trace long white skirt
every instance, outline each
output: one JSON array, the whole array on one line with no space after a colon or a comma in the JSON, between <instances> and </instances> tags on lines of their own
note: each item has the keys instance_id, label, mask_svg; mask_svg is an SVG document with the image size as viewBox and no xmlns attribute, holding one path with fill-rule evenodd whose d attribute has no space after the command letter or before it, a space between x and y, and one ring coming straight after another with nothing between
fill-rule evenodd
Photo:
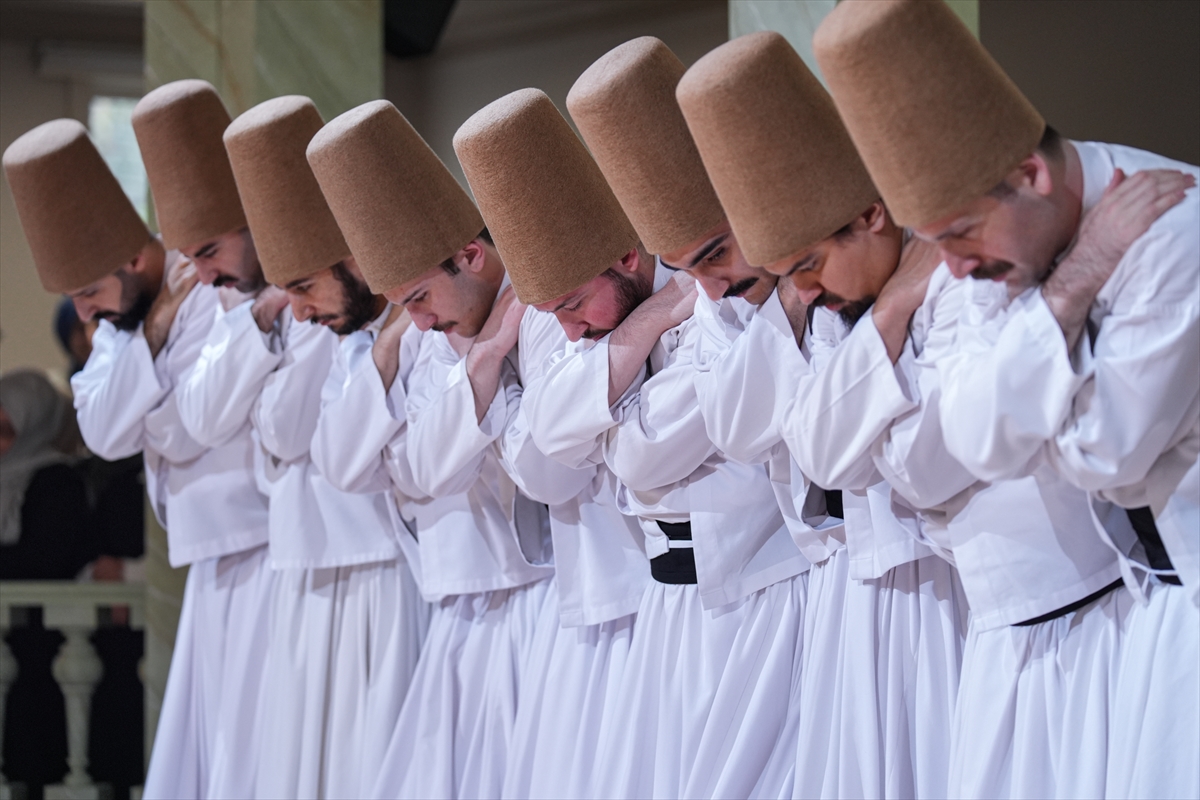
<instances>
[{"instance_id":1,"label":"long white skirt","mask_svg":"<svg viewBox=\"0 0 1200 800\"><path fill-rule=\"evenodd\" d=\"M253 796L259 734L257 699L263 685L267 646L267 626L270 592L275 578L267 563L266 545L246 551L192 564L187 578L175 646L143 794L147 798L244 798Z\"/></svg>"},{"instance_id":2,"label":"long white skirt","mask_svg":"<svg viewBox=\"0 0 1200 800\"><path fill-rule=\"evenodd\" d=\"M434 607L425 644L405 702L391 735L380 774L370 795L380 798L492 798L500 796L512 740L522 673L531 653L535 632L549 593L549 579L513 589L449 597Z\"/></svg>"},{"instance_id":3,"label":"long white skirt","mask_svg":"<svg viewBox=\"0 0 1200 800\"><path fill-rule=\"evenodd\" d=\"M949 796L959 798L1095 798L1104 797L1112 705L1124 633L1133 601L1126 589L1118 588L1084 607L1062 617L1033 626L1007 627L982 631L972 626L968 633L952 742Z\"/></svg>"},{"instance_id":4,"label":"long white skirt","mask_svg":"<svg viewBox=\"0 0 1200 800\"><path fill-rule=\"evenodd\" d=\"M931 556L896 567L879 580L859 581L849 578L849 557L844 547L810 570L808 613L805 620L799 739L793 797L800 798L934 798L947 797L948 753L966 630L967 606L955 569L942 559Z\"/></svg>"},{"instance_id":5,"label":"long white skirt","mask_svg":"<svg viewBox=\"0 0 1200 800\"><path fill-rule=\"evenodd\" d=\"M635 614L596 625L564 628L560 625L556 583L552 581L551 592L538 625L527 668L523 673L510 756L502 796L509 798L580 798L594 796L594 770L601 766L595 757L603 748L601 740L604 719L624 702L621 687L635 624Z\"/></svg>"},{"instance_id":6,"label":"long white skirt","mask_svg":"<svg viewBox=\"0 0 1200 800\"><path fill-rule=\"evenodd\" d=\"M1114 701L1108 765L1107 796L1114 798L1200 798L1200 611L1188 598L1186 588L1156 583L1150 589L1148 606L1135 605L1131 610Z\"/></svg>"},{"instance_id":7,"label":"long white skirt","mask_svg":"<svg viewBox=\"0 0 1200 800\"><path fill-rule=\"evenodd\" d=\"M797 709L789 702L801 653L808 578L805 574L773 585L737 602L705 612L696 585L650 584L637 613L636 629L622 683L621 702L605 720L602 750L595 768L594 795L602 797L673 798L728 797L778 797L790 793L791 769L778 757L781 752L794 753Z\"/></svg>"},{"instance_id":8,"label":"long white skirt","mask_svg":"<svg viewBox=\"0 0 1200 800\"><path fill-rule=\"evenodd\" d=\"M430 614L405 563L390 561L336 568L280 570L272 594L267 681L259 704L263 730L255 795L261 798L361 798L372 786L383 764L384 747L393 730L420 652Z\"/></svg>"}]
</instances>

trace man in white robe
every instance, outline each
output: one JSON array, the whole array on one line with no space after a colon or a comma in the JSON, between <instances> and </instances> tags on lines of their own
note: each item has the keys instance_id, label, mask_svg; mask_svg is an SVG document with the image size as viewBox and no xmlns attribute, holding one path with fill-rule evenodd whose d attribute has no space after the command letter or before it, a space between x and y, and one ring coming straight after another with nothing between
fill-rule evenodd
<instances>
[{"instance_id":1,"label":"man in white robe","mask_svg":"<svg viewBox=\"0 0 1200 800\"><path fill-rule=\"evenodd\" d=\"M225 141L266 279L274 285L218 316L194 370L182 389L183 416L198 440L216 445L248 426L257 445L255 470L260 488L270 497L269 561L277 574L272 593L266 673L271 676L258 705L263 727L255 792L261 797L359 797L368 791L382 765L382 740L391 734L419 653L428 611L400 554L390 493L352 494L336 491L312 464L310 447L337 346L337 338L381 320L388 303L369 291L326 205L305 157L305 148L323 121L309 99L291 95L262 103L239 117L226 131Z\"/></svg>"},{"instance_id":2,"label":"man in white robe","mask_svg":"<svg viewBox=\"0 0 1200 800\"><path fill-rule=\"evenodd\" d=\"M145 787L146 797L232 797L253 795L259 727L256 703L261 689L266 652L266 625L272 576L266 561L268 505L253 479L254 444L247 429L213 447L193 437L184 415L180 392L172 391L179 433L215 462L196 485L204 490L187 509L167 509L168 536L182 526L198 526L209 540L219 531L227 541L189 557L169 538L171 564L191 562L178 638L190 633L189 648L176 647ZM187 79L168 84L148 93L135 108L132 121L146 169L165 246L177 248L193 266L203 288L196 290L212 297L186 367L193 367L219 306L265 285L221 138L230 118L211 84ZM173 376L172 390L187 381L184 368ZM198 786L189 776L193 768L202 777Z\"/></svg>"},{"instance_id":3,"label":"man in white robe","mask_svg":"<svg viewBox=\"0 0 1200 800\"><path fill-rule=\"evenodd\" d=\"M913 506L892 500L890 487L870 464L850 482L821 468L805 455L839 456L852 441L854 429L817 437L788 431L788 408L806 393L844 327L839 319L823 309L810 316L787 279L756 315L738 320L744 330L738 337L711 335L707 340L722 343L705 362L696 384L709 433L740 461L768 463L774 480L790 489L794 537L812 563L800 690L799 740L795 758L794 797L898 797L946 795L947 751L965 627L966 606L955 570L918 541L920 524ZM825 239L849 245L835 253L839 261L866 268L846 277L819 300L852 319L870 305L859 301L879 288L900 259L902 232L892 225L828 95L780 35L760 32L736 39L699 60L679 84L678 96L709 173L751 263L768 264ZM845 514L845 525L830 524L830 506Z\"/></svg>"},{"instance_id":4,"label":"man in white robe","mask_svg":"<svg viewBox=\"0 0 1200 800\"><path fill-rule=\"evenodd\" d=\"M407 309L419 340L407 382L398 381L404 344L385 328L375 342L392 339L397 355L379 353L376 365L393 436L379 453L415 524L423 595L436 603L422 655L372 793L382 797L497 796L501 793L523 672L553 576L546 509L520 492L501 466L498 449L479 440L503 431L505 398L499 395L496 428L480 429L473 398L464 409L453 387L462 379L462 354L481 333L494 305L506 307L504 269L476 208L429 148L392 105L379 100L354 109L328 124L309 146L309 160L352 251L372 289ZM349 484L365 479L362 470L342 477Z\"/></svg>"},{"instance_id":5,"label":"man in white robe","mask_svg":"<svg viewBox=\"0 0 1200 800\"><path fill-rule=\"evenodd\" d=\"M954 444L955 427L978 416L985 403L948 411L954 364L975 359L968 346L973 302L990 315L1007 306L1019 282L964 285L962 267L945 244L946 265L931 253L903 260L870 311L831 356L808 397L799 398L790 421L798 437L817 437L808 468L851 475L855 461L867 457L901 495L930 510L924 532L933 545L955 559L972 611L950 757L951 796L1101 796L1105 792L1110 733L1122 724L1113 703L1133 603L1117 577L1134 538L1127 516L1110 503L1096 502L1066 480L1049 457L1031 452L1020 473L976 475L963 466L967 450L988 449L990 439L982 435ZM939 4L894 3L837 10L818 31L814 48L840 111L892 213L931 240L987 229L982 218L956 219L953 232L924 227L959 205L964 187L988 191L1043 137L1045 125L951 12ZM873 98L903 96L896 82L917 77L924 83L970 87L969 91L941 94L936 108L882 104ZM798 253L792 263L804 300L819 296L830 266L813 275L811 254ZM1126 245L1117 231L1097 229L1097 239L1080 240L1080 256L1093 244L1117 258ZM975 259L980 278L1016 273L1003 264ZM858 431L852 446L831 454L821 435L843 442L850 431ZM1028 380L1028 365L1014 363L1007 375L1018 383ZM933 163L914 152L923 149L942 163L919 170L911 165ZM1118 191L1105 198L1110 208L1125 202ZM888 59L864 55L888 48ZM1097 547L1099 532L1113 547ZM1037 229L1025 224L1022 238Z\"/></svg>"},{"instance_id":6,"label":"man in white robe","mask_svg":"<svg viewBox=\"0 0 1200 800\"><path fill-rule=\"evenodd\" d=\"M692 354L695 326L680 327L697 301L690 276L671 281L669 269L657 267L595 166L584 153L550 100L537 90L523 90L496 101L469 121L457 135L460 158L521 293L538 311L554 313L572 342L541 380L526 386L521 405L540 450L572 467L603 463L621 480L616 499L621 512L639 517L654 580L641 598L633 640L611 714L604 721L593 793L603 796L685 796L777 794L790 779L790 764L772 758L778 742L788 734L788 703L796 666L807 563L790 540L764 468L728 464L711 448L694 405ZM569 186L588 186L587 214L560 198L544 204L531 192L504 193L512 172L527 175L531 186L561 174ZM648 354L664 392L651 427L672 433L654 442L631 429L639 426L637 385ZM629 444L606 445L623 417L630 422ZM681 472L671 486L648 459ZM563 266L560 254L572 245L585 255ZM730 531L746 536L739 548L723 544ZM654 53L670 55L658 41L639 40ZM640 468L650 473L642 486L627 479ZM604 60L620 61L630 52L620 47ZM655 286L665 289L630 311ZM696 530L697 558L691 559L691 530ZM754 691L746 693L746 675L755 675ZM624 394L616 417L609 409ZM608 362L612 352L619 352L617 367Z\"/></svg>"}]
</instances>

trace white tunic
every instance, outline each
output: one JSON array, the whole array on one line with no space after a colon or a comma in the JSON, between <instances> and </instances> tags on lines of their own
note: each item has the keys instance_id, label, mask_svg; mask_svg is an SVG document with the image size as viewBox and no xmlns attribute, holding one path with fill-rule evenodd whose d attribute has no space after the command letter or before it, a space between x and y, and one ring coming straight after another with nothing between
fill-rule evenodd
<instances>
[{"instance_id":1,"label":"white tunic","mask_svg":"<svg viewBox=\"0 0 1200 800\"><path fill-rule=\"evenodd\" d=\"M842 336L842 325L834 316L818 316L800 348L776 293L742 324L744 331L707 360L695 381L709 435L724 450L748 461L766 459L795 543L813 561L805 620L803 661L799 682L798 748L795 752L794 797L892 797L945 795L949 733L956 693L966 610L954 569L940 559L924 554L910 532L916 515L906 508L904 521L897 518L887 485L876 477L866 492L843 492L846 521L827 516L824 493L801 472L782 440L783 414L813 380L813 355L819 368ZM697 319L719 332L716 320L697 307ZM871 541L888 540L891 548L868 548ZM726 316L731 327L743 317Z\"/></svg>"},{"instance_id":2,"label":"white tunic","mask_svg":"<svg viewBox=\"0 0 1200 800\"><path fill-rule=\"evenodd\" d=\"M1143 554L1106 535L1104 541L1117 551L1126 583L1138 596L1149 595L1130 614L1112 725L1109 789L1114 796L1155 797L1200 795L1194 755L1200 745L1200 682L1195 654L1200 646L1200 374L1197 364L1200 334L1200 195L1195 187L1129 248L1091 307L1088 336L1068 355L1060 328L1036 286L1010 303L975 285L963 316L961 354L944 362L942 414L947 446L973 473L987 479L1026 474L1041 463L1096 498L1128 509L1149 506L1182 588L1138 577L1148 571ZM1115 170L1178 169L1200 177L1200 168L1117 145L1075 142L1083 173L1083 213L1097 205ZM1161 642L1173 642L1164 653Z\"/></svg>"},{"instance_id":3,"label":"white tunic","mask_svg":"<svg viewBox=\"0 0 1200 800\"><path fill-rule=\"evenodd\" d=\"M666 333L651 353L652 377L636 382L614 408L608 408L608 342L580 342L553 365L537 391L527 390L534 441L546 453L573 466L603 461L621 481L616 498L621 512L639 516L649 558L666 553L670 546L656 522L691 522L698 585L650 584L643 597L621 689L622 703L606 720L594 794L605 796L777 796L790 790L795 731L789 702L798 666L808 563L791 540L764 465L741 465L724 458L707 438L694 387L694 358L701 333L693 320ZM659 267L654 288L663 286L671 273Z\"/></svg>"},{"instance_id":4,"label":"white tunic","mask_svg":"<svg viewBox=\"0 0 1200 800\"><path fill-rule=\"evenodd\" d=\"M148 496L156 515L168 532L169 560L175 567L191 563L167 686L145 786L145 797L179 798L249 796L253 791L257 731L254 700L259 694L265 650L266 599L272 582L263 547L268 535L267 502L252 481L253 445L248 433L210 448L191 435L182 421L178 389L198 357L218 307L217 291L198 285L183 299L161 351L152 359L142 327L132 332L117 331L107 320L100 323L87 366L71 379L81 432L90 449L109 460L144 452ZM178 263L179 253L170 250L166 258L166 271Z\"/></svg>"},{"instance_id":5,"label":"white tunic","mask_svg":"<svg viewBox=\"0 0 1200 800\"><path fill-rule=\"evenodd\" d=\"M443 333L413 334L419 341L406 386L397 379L385 398L377 374L374 388L351 374L344 387L384 402L368 415L392 417L390 426L356 417L348 435L358 437L364 429L373 445L390 433L380 458L370 457L365 445L346 458L349 483L368 484L381 478L381 467L399 495L404 495L403 513L411 518L418 544L423 595L436 603L421 658L385 756L385 764L371 792L376 797L447 797L500 796L506 770L523 675L538 624L552 598L549 527L545 507L522 494L502 467L499 440L507 423L515 382L509 373L481 424L476 424L473 397L462 360ZM373 370L368 353L361 361L360 374Z\"/></svg>"},{"instance_id":6,"label":"white tunic","mask_svg":"<svg viewBox=\"0 0 1200 800\"><path fill-rule=\"evenodd\" d=\"M1114 583L1120 576L1115 554L1097 543L1097 524L1089 498L1043 463L1028 478L980 483L946 451L938 410L941 392L938 364L955 352L965 282L953 279L944 263L934 272L899 361L894 366L869 314L836 346L806 396L798 400L784 428L802 469L812 470L814 480L869 481L872 468L885 475L897 496L910 507L924 507L916 533L956 564L971 614L950 748L949 796L1069 796L1102 791L1106 761L1109 697L1116 678L1121 625L1129 598L1120 590L1060 618L1027 627L1006 627L1058 610ZM1133 536L1126 517L1107 505L1096 510L1115 537L1129 547ZM1085 666L1075 654L1064 660L1059 654L1088 653ZM818 335L813 350L823 347Z\"/></svg>"},{"instance_id":7,"label":"white tunic","mask_svg":"<svg viewBox=\"0 0 1200 800\"><path fill-rule=\"evenodd\" d=\"M616 479L604 464L570 468L543 455L532 441L526 405L521 401L510 417L501 441L504 466L523 493L548 505L554 550L556 603L547 603L545 619L540 620L520 694L512 750L503 790L504 797L587 797L594 793L596 754L608 746L601 739L604 717L628 700L618 691L635 626L635 613L650 580L642 533L636 518L623 515L616 509ZM535 391L550 365L568 345L566 334L554 315L528 308L522 319L518 345L519 391Z\"/></svg>"}]
</instances>

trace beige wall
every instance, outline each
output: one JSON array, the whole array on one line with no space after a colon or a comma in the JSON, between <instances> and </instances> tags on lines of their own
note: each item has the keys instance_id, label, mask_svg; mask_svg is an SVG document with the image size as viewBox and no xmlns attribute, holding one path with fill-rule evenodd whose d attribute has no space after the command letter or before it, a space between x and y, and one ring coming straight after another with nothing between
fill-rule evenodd
<instances>
[{"instance_id":1,"label":"beige wall","mask_svg":"<svg viewBox=\"0 0 1200 800\"><path fill-rule=\"evenodd\" d=\"M53 334L53 314L58 298L43 291L37 277L6 180L0 177L0 277L0 372L19 367L37 367L57 373L64 371L67 362ZM80 104L74 96L78 93L69 80L47 80L37 75L33 42L0 41L0 148L6 148L13 140L32 127L55 118L76 116L86 123L86 99Z\"/></svg>"},{"instance_id":2,"label":"beige wall","mask_svg":"<svg viewBox=\"0 0 1200 800\"><path fill-rule=\"evenodd\" d=\"M687 65L727 39L727 3L723 0L629 0L615 3L586 0L458 0L435 55L409 60L386 58L385 94L410 120L461 182L463 178L451 145L454 132L471 114L502 95L528 86L543 89L565 114L565 97L573 82L590 64L613 47L639 35L655 35L667 43Z\"/></svg>"},{"instance_id":3,"label":"beige wall","mask_svg":"<svg viewBox=\"0 0 1200 800\"><path fill-rule=\"evenodd\" d=\"M1048 120L1065 136L1131 145L1195 164L1200 163L1200 4L1194 0L1090 0L1084 3L1065 0L980 0L980 33L982 42Z\"/></svg>"}]
</instances>

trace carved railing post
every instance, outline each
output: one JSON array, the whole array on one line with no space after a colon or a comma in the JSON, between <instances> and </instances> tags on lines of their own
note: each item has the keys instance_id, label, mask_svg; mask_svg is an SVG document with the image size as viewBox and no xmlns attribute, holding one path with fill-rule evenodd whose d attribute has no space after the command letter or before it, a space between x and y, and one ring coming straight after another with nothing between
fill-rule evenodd
<instances>
[{"instance_id":1,"label":"carved railing post","mask_svg":"<svg viewBox=\"0 0 1200 800\"><path fill-rule=\"evenodd\" d=\"M6 777L3 771L4 766L3 759L4 730L7 694L10 686L16 678L18 668L17 663L5 640L9 629L7 612L0 619L0 797L6 797L11 795Z\"/></svg>"},{"instance_id":2,"label":"carved railing post","mask_svg":"<svg viewBox=\"0 0 1200 800\"><path fill-rule=\"evenodd\" d=\"M92 692L103 676L103 665L88 639L93 625L59 625L66 640L53 663L53 674L64 695L67 719L69 773L62 782L64 786L74 790L92 786L92 781L87 772L88 760L88 735Z\"/></svg>"}]
</instances>

